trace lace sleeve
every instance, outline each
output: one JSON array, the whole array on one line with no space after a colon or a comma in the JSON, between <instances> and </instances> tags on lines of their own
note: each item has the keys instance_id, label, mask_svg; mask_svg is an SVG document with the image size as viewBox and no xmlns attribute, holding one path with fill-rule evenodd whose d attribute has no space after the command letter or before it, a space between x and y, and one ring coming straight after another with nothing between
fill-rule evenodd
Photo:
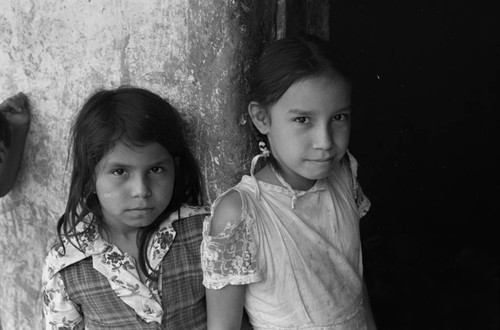
<instances>
[{"instance_id":1,"label":"lace sleeve","mask_svg":"<svg viewBox=\"0 0 500 330\"><path fill-rule=\"evenodd\" d=\"M203 285L210 289L220 289L227 285L243 285L258 282L262 280L262 275L259 271L257 257L257 248L247 220L243 220L238 223L232 224L228 224L222 232L216 236L209 236L211 217L206 217L204 222L203 235L203 239L201 247L201 252L203 275Z\"/></svg>"},{"instance_id":2,"label":"lace sleeve","mask_svg":"<svg viewBox=\"0 0 500 330\"><path fill-rule=\"evenodd\" d=\"M353 187L354 195L360 218L367 214L370 208L371 203L367 196L363 192L357 178L358 163L352 154L348 153L348 156Z\"/></svg>"},{"instance_id":3,"label":"lace sleeve","mask_svg":"<svg viewBox=\"0 0 500 330\"><path fill-rule=\"evenodd\" d=\"M359 184L357 184L357 187L355 191L356 197L356 203L360 217L360 218L366 215L368 212L370 208L371 204L370 200L364 194Z\"/></svg>"}]
</instances>

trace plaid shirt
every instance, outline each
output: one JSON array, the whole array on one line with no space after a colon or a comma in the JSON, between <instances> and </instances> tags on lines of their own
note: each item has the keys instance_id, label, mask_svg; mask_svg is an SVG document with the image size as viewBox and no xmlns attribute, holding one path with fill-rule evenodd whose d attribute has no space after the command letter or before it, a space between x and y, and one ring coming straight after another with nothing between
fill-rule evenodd
<instances>
[{"instance_id":1,"label":"plaid shirt","mask_svg":"<svg viewBox=\"0 0 500 330\"><path fill-rule=\"evenodd\" d=\"M161 326L158 322L146 322L113 291L108 279L99 272L94 269L93 258L89 257L66 267L59 271L69 299L80 308L83 315L86 329L118 329L122 330L135 329L206 329L206 315L205 292L202 282L202 275L200 263L200 251L202 224L205 214L198 212L198 214L188 216L172 223L176 236L162 262L162 301L163 313Z\"/></svg>"},{"instance_id":2,"label":"plaid shirt","mask_svg":"<svg viewBox=\"0 0 500 330\"><path fill-rule=\"evenodd\" d=\"M163 288L162 303L164 311L163 315L162 324L163 329L187 329L191 330L206 329L207 325L206 321L207 317L206 313L205 290L204 286L202 285L203 275L201 268L200 248L202 237L202 228L204 215L198 215L172 223L174 228L178 234L168 253L163 260L162 264L163 268L162 281Z\"/></svg>"}]
</instances>

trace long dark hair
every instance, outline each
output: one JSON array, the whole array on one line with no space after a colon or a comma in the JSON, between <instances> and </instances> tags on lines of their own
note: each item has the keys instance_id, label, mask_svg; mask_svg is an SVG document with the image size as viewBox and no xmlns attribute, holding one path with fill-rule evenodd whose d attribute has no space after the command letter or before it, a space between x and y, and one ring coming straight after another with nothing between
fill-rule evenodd
<instances>
[{"instance_id":1,"label":"long dark hair","mask_svg":"<svg viewBox=\"0 0 500 330\"><path fill-rule=\"evenodd\" d=\"M139 254L138 264L146 275L150 266L147 257L147 243L164 219L173 212L178 211L183 202L193 205L202 205L200 172L196 161L189 149L184 134L184 122L174 107L161 97L145 89L130 87L120 87L113 90L100 90L89 97L79 112L71 128L71 148L73 168L71 178L69 196L65 212L58 222L57 229L60 242L63 246L63 237L68 238L73 237L76 241L76 247L82 249L79 239L94 227L100 231L104 229L102 225L102 213L99 201L95 192L95 171L97 163L120 141L135 146L156 142L162 145L176 161L175 170L175 180L172 198L169 204L153 223L140 229L137 239ZM92 225L82 232L77 232L77 225L83 221Z\"/></svg>"},{"instance_id":2,"label":"long dark hair","mask_svg":"<svg viewBox=\"0 0 500 330\"><path fill-rule=\"evenodd\" d=\"M351 82L351 71L350 64L336 45L313 35L305 35L294 37L288 37L275 41L266 47L257 62L252 81L251 90L251 96L252 100L257 102L264 107L268 107L276 103L287 90L291 86L295 83L308 78L325 76L330 77L341 76L349 82Z\"/></svg>"}]
</instances>

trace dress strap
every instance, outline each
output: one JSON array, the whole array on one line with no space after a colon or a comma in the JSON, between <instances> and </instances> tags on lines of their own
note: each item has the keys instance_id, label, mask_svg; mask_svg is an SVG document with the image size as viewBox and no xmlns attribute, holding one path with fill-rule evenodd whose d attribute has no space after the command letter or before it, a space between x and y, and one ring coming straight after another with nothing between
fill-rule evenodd
<instances>
[{"instance_id":1,"label":"dress strap","mask_svg":"<svg viewBox=\"0 0 500 330\"><path fill-rule=\"evenodd\" d=\"M270 152L268 148L266 146L265 142L261 141L260 143L259 141L259 147L261 151L261 153L257 155L252 159L251 163L250 174L254 182L255 190L255 192L257 200L260 200L260 191L258 181L255 177L254 172L255 172L255 168L259 159L262 157L268 158L270 156Z\"/></svg>"},{"instance_id":2,"label":"dress strap","mask_svg":"<svg viewBox=\"0 0 500 330\"><path fill-rule=\"evenodd\" d=\"M279 170L278 172L272 164L271 165L270 167L272 171L277 178L280 183L290 192L292 196L291 199L291 208L294 209L295 209L295 204L297 200L297 191L292 188L284 179L279 172Z\"/></svg>"}]
</instances>

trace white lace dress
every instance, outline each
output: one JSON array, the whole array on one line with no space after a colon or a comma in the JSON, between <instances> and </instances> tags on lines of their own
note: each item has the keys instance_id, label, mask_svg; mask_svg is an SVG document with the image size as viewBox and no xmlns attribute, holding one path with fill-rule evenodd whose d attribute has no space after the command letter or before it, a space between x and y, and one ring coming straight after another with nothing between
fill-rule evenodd
<instances>
[{"instance_id":1,"label":"white lace dress","mask_svg":"<svg viewBox=\"0 0 500 330\"><path fill-rule=\"evenodd\" d=\"M362 263L359 227L359 218L369 210L370 202L363 194L356 180L357 162L349 153L337 170L326 179L320 180L308 191L295 191L281 178L283 187L256 180L253 176L244 176L239 184L230 189L239 192L243 203L241 221L227 227L218 236L209 237L211 218L207 217L204 224L204 236L202 246L202 265L204 273L204 285L211 289L220 289L227 285L247 285L245 304L251 322L255 329L328 329L357 330L367 328L362 301L363 293ZM214 209L220 198L213 204Z\"/></svg>"}]
</instances>

